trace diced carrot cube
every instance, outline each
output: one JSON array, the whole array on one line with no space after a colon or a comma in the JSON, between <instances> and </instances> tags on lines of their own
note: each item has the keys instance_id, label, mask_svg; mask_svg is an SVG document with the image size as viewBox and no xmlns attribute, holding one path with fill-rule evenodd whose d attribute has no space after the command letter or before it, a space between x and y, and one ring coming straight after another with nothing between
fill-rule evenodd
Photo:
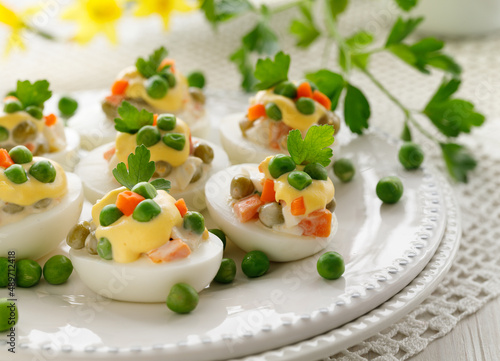
<instances>
[{"instance_id":1,"label":"diced carrot cube","mask_svg":"<svg viewBox=\"0 0 500 361\"><path fill-rule=\"evenodd\" d=\"M35 149L35 145L33 143L29 142L27 143L25 143L24 146L26 146L30 151L31 152L33 153Z\"/></svg>"},{"instance_id":2,"label":"diced carrot cube","mask_svg":"<svg viewBox=\"0 0 500 361\"><path fill-rule=\"evenodd\" d=\"M332 109L331 108L331 100L323 93L317 90L316 89L313 93L313 100L314 100L319 103L328 110Z\"/></svg>"},{"instance_id":3,"label":"diced carrot cube","mask_svg":"<svg viewBox=\"0 0 500 361\"><path fill-rule=\"evenodd\" d=\"M114 106L118 107L125 98L125 96L123 95L110 95L105 98L106 101Z\"/></svg>"},{"instance_id":4,"label":"diced carrot cube","mask_svg":"<svg viewBox=\"0 0 500 361\"><path fill-rule=\"evenodd\" d=\"M309 214L307 218L303 219L298 225L304 230L303 235L308 236L324 237L328 237L331 231L332 213L325 209L320 209Z\"/></svg>"},{"instance_id":5,"label":"diced carrot cube","mask_svg":"<svg viewBox=\"0 0 500 361\"><path fill-rule=\"evenodd\" d=\"M57 122L57 118L55 114L52 113L46 116L45 117L45 122L46 126L52 126Z\"/></svg>"},{"instance_id":6,"label":"diced carrot cube","mask_svg":"<svg viewBox=\"0 0 500 361\"><path fill-rule=\"evenodd\" d=\"M267 203L271 202L275 202L274 180L269 179L265 179L263 186L263 190L260 198L262 202Z\"/></svg>"},{"instance_id":7,"label":"diced carrot cube","mask_svg":"<svg viewBox=\"0 0 500 361\"><path fill-rule=\"evenodd\" d=\"M295 199L291 202L291 214L294 216L304 215L306 211L306 209L303 196Z\"/></svg>"},{"instance_id":8,"label":"diced carrot cube","mask_svg":"<svg viewBox=\"0 0 500 361\"><path fill-rule=\"evenodd\" d=\"M109 161L115 153L116 152L116 148L113 146L108 150L104 152L103 157L105 160Z\"/></svg>"},{"instance_id":9,"label":"diced carrot cube","mask_svg":"<svg viewBox=\"0 0 500 361\"><path fill-rule=\"evenodd\" d=\"M7 168L14 164L14 162L10 156L6 149L0 149L0 167Z\"/></svg>"},{"instance_id":10,"label":"diced carrot cube","mask_svg":"<svg viewBox=\"0 0 500 361\"><path fill-rule=\"evenodd\" d=\"M187 257L192 253L189 247L186 243L179 239L174 239L169 241L163 245L155 249L148 252L147 255L152 261L156 263L173 261L178 259L182 259Z\"/></svg>"},{"instance_id":11,"label":"diced carrot cube","mask_svg":"<svg viewBox=\"0 0 500 361\"><path fill-rule=\"evenodd\" d=\"M305 97L310 98L312 98L313 94L312 89L309 83L307 82L302 82L297 88L297 98Z\"/></svg>"},{"instance_id":12,"label":"diced carrot cube","mask_svg":"<svg viewBox=\"0 0 500 361\"><path fill-rule=\"evenodd\" d=\"M159 71L165 67L169 65L170 65L170 69L172 73L175 73L175 60L170 58L166 58L164 59L163 59L158 68L158 72Z\"/></svg>"},{"instance_id":13,"label":"diced carrot cube","mask_svg":"<svg viewBox=\"0 0 500 361\"><path fill-rule=\"evenodd\" d=\"M263 104L256 104L254 105L249 107L248 110L247 116L249 121L253 121L261 117L266 116L266 112L265 107Z\"/></svg>"},{"instance_id":14,"label":"diced carrot cube","mask_svg":"<svg viewBox=\"0 0 500 361\"><path fill-rule=\"evenodd\" d=\"M179 211L181 215L181 217L185 217L183 216L188 212L188 208L183 198L179 198L175 203L175 205Z\"/></svg>"},{"instance_id":15,"label":"diced carrot cube","mask_svg":"<svg viewBox=\"0 0 500 361\"><path fill-rule=\"evenodd\" d=\"M112 85L111 89L112 95L123 95L125 92L129 84L128 80L124 79L118 79L120 80L116 80Z\"/></svg>"},{"instance_id":16,"label":"diced carrot cube","mask_svg":"<svg viewBox=\"0 0 500 361\"><path fill-rule=\"evenodd\" d=\"M144 197L134 192L130 191L125 191L117 195L116 205L119 210L126 216L132 215L137 205L145 199Z\"/></svg>"},{"instance_id":17,"label":"diced carrot cube","mask_svg":"<svg viewBox=\"0 0 500 361\"><path fill-rule=\"evenodd\" d=\"M158 114L154 114L153 121L153 126L156 126L157 124Z\"/></svg>"},{"instance_id":18,"label":"diced carrot cube","mask_svg":"<svg viewBox=\"0 0 500 361\"><path fill-rule=\"evenodd\" d=\"M234 204L233 209L234 212L239 221L243 223L255 218L258 213L258 209L264 204L260 199L259 195L255 194L245 198L241 200Z\"/></svg>"}]
</instances>

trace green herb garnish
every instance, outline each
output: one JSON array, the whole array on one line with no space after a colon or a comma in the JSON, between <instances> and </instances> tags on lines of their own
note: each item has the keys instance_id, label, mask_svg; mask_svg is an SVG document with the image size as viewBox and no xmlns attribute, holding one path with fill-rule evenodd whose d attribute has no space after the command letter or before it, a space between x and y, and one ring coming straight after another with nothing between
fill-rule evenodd
<instances>
[{"instance_id":1,"label":"green herb garnish","mask_svg":"<svg viewBox=\"0 0 500 361\"><path fill-rule=\"evenodd\" d=\"M260 82L255 86L259 89L268 89L274 86L283 81L288 80L288 72L290 64L290 56L282 52L278 52L273 60L269 58L265 59L259 59L257 63L254 75Z\"/></svg>"},{"instance_id":2,"label":"green herb garnish","mask_svg":"<svg viewBox=\"0 0 500 361\"><path fill-rule=\"evenodd\" d=\"M152 125L154 121L154 114L149 112L144 109L140 111L128 102L124 100L119 108L118 107L118 112L121 118L115 118L115 129L121 132L133 134L137 133L142 127L148 125Z\"/></svg>"},{"instance_id":3,"label":"green herb garnish","mask_svg":"<svg viewBox=\"0 0 500 361\"><path fill-rule=\"evenodd\" d=\"M44 102L51 98L52 93L49 89L49 82L46 80L40 80L33 83L27 80L25 81L18 81L16 90L13 95L17 97L21 103L24 109L30 106L35 106L43 109Z\"/></svg>"},{"instance_id":4,"label":"green herb garnish","mask_svg":"<svg viewBox=\"0 0 500 361\"><path fill-rule=\"evenodd\" d=\"M136 67L139 73L146 78L149 78L155 75L160 73L158 69L163 59L167 57L168 51L163 47L159 47L161 48L155 50L148 58L146 61L144 58L139 57L136 62Z\"/></svg>"},{"instance_id":5,"label":"green herb garnish","mask_svg":"<svg viewBox=\"0 0 500 361\"><path fill-rule=\"evenodd\" d=\"M329 165L333 152L329 147L334 141L334 130L333 126L327 125L323 125L319 126L312 126L308 131L304 139L303 139L300 131L296 129L289 132L287 142L288 150L292 159L297 165L313 163L319 163L325 167Z\"/></svg>"}]
</instances>

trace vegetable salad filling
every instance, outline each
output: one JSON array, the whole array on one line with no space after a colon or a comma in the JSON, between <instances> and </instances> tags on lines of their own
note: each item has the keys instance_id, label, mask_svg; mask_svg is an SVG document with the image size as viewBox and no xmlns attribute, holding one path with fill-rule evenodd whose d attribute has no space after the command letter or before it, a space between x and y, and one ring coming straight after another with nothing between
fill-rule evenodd
<instances>
[{"instance_id":1,"label":"vegetable salad filling","mask_svg":"<svg viewBox=\"0 0 500 361\"><path fill-rule=\"evenodd\" d=\"M73 249L81 249L85 247L90 254L97 254L105 260L113 260L120 263L127 263L135 261L141 257L146 257L155 263L169 262L187 257L198 248L199 244L209 238L208 231L205 227L204 218L199 212L189 212L182 198L176 201L168 192L171 183L163 179L149 181L154 172L155 164L150 159L151 151L142 145L136 148L135 154L130 154L128 170L124 163L119 163L113 172L116 178L124 187L111 191L95 204L92 209L92 221L79 223L68 233L67 242Z\"/></svg>"},{"instance_id":2,"label":"vegetable salad filling","mask_svg":"<svg viewBox=\"0 0 500 361\"><path fill-rule=\"evenodd\" d=\"M34 83L27 81L18 81L16 90L10 93L4 100L3 114L0 114L0 147L9 150L18 145L24 145L35 155L41 155L47 153L58 152L66 148L66 139L64 131L64 124L55 114L48 114L44 116L43 111L45 101L51 97L52 93L49 89L49 84L45 79Z\"/></svg>"},{"instance_id":3,"label":"vegetable salad filling","mask_svg":"<svg viewBox=\"0 0 500 361\"><path fill-rule=\"evenodd\" d=\"M332 213L335 208L334 187L332 182L329 178L325 167L329 165L332 151L328 146L332 144L334 130L332 126L325 125L311 127L303 140L299 130L294 130L289 133L287 144L290 156L281 154L267 157L258 167L259 173L249 168L244 168L244 174L235 176L231 183L231 192L233 211L240 222L246 222L257 220L265 226L277 231L299 235L319 237L328 237L331 231L332 221Z\"/></svg>"},{"instance_id":4,"label":"vegetable salad filling","mask_svg":"<svg viewBox=\"0 0 500 361\"><path fill-rule=\"evenodd\" d=\"M336 114L331 111L332 105L330 98L323 93L310 81L294 82L288 81L289 58L280 52L274 62L269 59L258 61L255 74L260 77L261 83L257 86L261 89L250 101L250 106L244 119L240 121L240 128L244 136L254 143L274 150L287 152L287 135L292 129L297 129L304 135L312 125L333 125L336 134L340 128L340 120ZM267 72L269 66L278 66L281 71Z\"/></svg>"},{"instance_id":5,"label":"vegetable salad filling","mask_svg":"<svg viewBox=\"0 0 500 361\"><path fill-rule=\"evenodd\" d=\"M50 160L39 157L34 157L29 149L24 146L17 146L8 151L0 147L0 226L19 221L31 214L47 211L57 205L66 194L68 190L66 175L62 168L56 163Z\"/></svg>"},{"instance_id":6,"label":"vegetable salad filling","mask_svg":"<svg viewBox=\"0 0 500 361\"><path fill-rule=\"evenodd\" d=\"M127 156L133 152L136 146L143 145L147 147L151 154L151 159L155 164L153 178L166 178L170 179L172 190L184 190L192 183L205 180L214 157L214 150L206 144L199 141L193 142L191 136L189 126L173 114L165 114L155 115L145 110L139 111L128 102L124 102L118 110L120 117L115 119L115 127L119 132L116 138L115 146L103 155L109 162L110 171L120 162L127 164Z\"/></svg>"},{"instance_id":7,"label":"vegetable salad filling","mask_svg":"<svg viewBox=\"0 0 500 361\"><path fill-rule=\"evenodd\" d=\"M102 107L109 119L114 119L117 115L118 108L125 99L139 109L145 109L153 113L167 112L182 116L190 125L204 115L205 97L202 88L205 82L195 81L191 82L183 76L177 68L174 60L168 57L168 51L162 47L153 52L147 59L138 58L135 67L128 67L120 73L111 88L111 93L103 102Z\"/></svg>"}]
</instances>

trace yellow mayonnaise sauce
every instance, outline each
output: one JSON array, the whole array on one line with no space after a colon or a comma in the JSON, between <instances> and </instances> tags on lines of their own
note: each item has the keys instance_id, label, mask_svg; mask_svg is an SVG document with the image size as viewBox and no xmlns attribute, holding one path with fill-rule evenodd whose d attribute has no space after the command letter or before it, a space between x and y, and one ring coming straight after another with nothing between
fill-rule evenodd
<instances>
[{"instance_id":1,"label":"yellow mayonnaise sauce","mask_svg":"<svg viewBox=\"0 0 500 361\"><path fill-rule=\"evenodd\" d=\"M303 197L306 210L305 216L319 209L324 209L329 202L334 198L335 192L333 183L329 178L325 181L319 180L313 180L312 184L302 190L298 190L288 183L287 178L289 173L282 174L278 179L274 179L270 174L268 169L269 163L273 156L269 156L260 164L260 168L264 174L265 178L275 180L274 187L275 193L275 199L277 202L284 201L286 205L290 205L292 201L298 198ZM297 166L297 170L303 171L304 166Z\"/></svg>"},{"instance_id":2,"label":"yellow mayonnaise sauce","mask_svg":"<svg viewBox=\"0 0 500 361\"><path fill-rule=\"evenodd\" d=\"M60 165L50 160L56 171L56 177L54 183L43 183L38 181L27 173L28 181L21 184L17 184L13 183L5 176L4 169L0 167L0 200L9 203L14 203L23 206L28 206L33 204L44 198L50 198L55 199L63 197L67 192L67 180L65 172ZM31 165L40 160L48 160L40 157L34 157L32 162L21 165L28 172Z\"/></svg>"},{"instance_id":3,"label":"yellow mayonnaise sauce","mask_svg":"<svg viewBox=\"0 0 500 361\"><path fill-rule=\"evenodd\" d=\"M170 132L184 134L186 141L184 148L179 151L168 146L161 140L156 144L148 148L151 153L151 161L165 161L169 163L174 167L184 164L188 157L190 152L190 146L189 142L190 130L186 123L185 123L177 117L176 127ZM118 132L115 143L116 149L116 156L119 162L124 162L126 165L129 154L134 153L137 146L137 134L122 133Z\"/></svg>"},{"instance_id":4,"label":"yellow mayonnaise sauce","mask_svg":"<svg viewBox=\"0 0 500 361\"><path fill-rule=\"evenodd\" d=\"M45 126L43 119L39 120L33 117L25 111L21 111L17 112L8 114L6 113L0 116L0 126L7 128L9 131L15 128L19 124L24 121L29 120L36 126L38 131L42 132Z\"/></svg>"},{"instance_id":5,"label":"yellow mayonnaise sauce","mask_svg":"<svg viewBox=\"0 0 500 361\"><path fill-rule=\"evenodd\" d=\"M177 112L182 110L189 96L187 79L177 71L174 73L176 80L176 85L168 90L166 96L160 99L153 99L147 94L146 85L147 80L140 74L134 66L125 69L119 74L118 79L124 79L128 80L129 84L125 92L125 96L129 98L138 98L142 99L157 110L165 112Z\"/></svg>"},{"instance_id":6,"label":"yellow mayonnaise sauce","mask_svg":"<svg viewBox=\"0 0 500 361\"><path fill-rule=\"evenodd\" d=\"M299 129L304 134L312 125L317 124L321 117L327 113L327 109L317 102L315 102L315 111L313 114L307 115L301 113L297 110L294 100L281 95L274 94L273 89L269 89L267 90L259 91L250 101L250 105L261 104L266 105L267 103L274 102L279 108L282 114L282 120L285 124L294 129Z\"/></svg>"},{"instance_id":7,"label":"yellow mayonnaise sauce","mask_svg":"<svg viewBox=\"0 0 500 361\"><path fill-rule=\"evenodd\" d=\"M126 190L124 187L113 190L107 194L92 207L92 216L93 222L96 227L95 235L98 240L102 237L108 238L112 246L113 260L122 263L128 263L137 260L142 254L157 248L169 241L174 226L182 225L182 218L175 204L175 199L165 191L159 189L157 196L153 199L161 208L161 213L149 222L139 222L133 219L132 216L123 216L111 225L104 227L99 224L99 215L104 206L116 203L117 195Z\"/></svg>"}]
</instances>

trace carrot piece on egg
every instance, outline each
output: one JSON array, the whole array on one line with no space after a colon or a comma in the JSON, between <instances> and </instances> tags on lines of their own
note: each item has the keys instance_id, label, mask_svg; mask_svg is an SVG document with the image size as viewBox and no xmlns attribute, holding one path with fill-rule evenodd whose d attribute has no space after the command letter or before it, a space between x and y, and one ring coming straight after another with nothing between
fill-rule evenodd
<instances>
[{"instance_id":1,"label":"carrot piece on egg","mask_svg":"<svg viewBox=\"0 0 500 361\"><path fill-rule=\"evenodd\" d=\"M44 117L45 118L45 122L46 126L52 126L57 122L57 118L55 114L51 113Z\"/></svg>"},{"instance_id":2,"label":"carrot piece on egg","mask_svg":"<svg viewBox=\"0 0 500 361\"><path fill-rule=\"evenodd\" d=\"M312 98L313 96L313 94L311 86L308 82L302 82L297 88L297 99L303 97Z\"/></svg>"},{"instance_id":3,"label":"carrot piece on egg","mask_svg":"<svg viewBox=\"0 0 500 361\"><path fill-rule=\"evenodd\" d=\"M263 189L260 200L265 203L274 202L275 200L274 180L269 179L265 179L263 186Z\"/></svg>"},{"instance_id":4,"label":"carrot piece on egg","mask_svg":"<svg viewBox=\"0 0 500 361\"><path fill-rule=\"evenodd\" d=\"M187 257L192 253L189 247L186 243L179 239L174 239L169 241L163 245L153 250L148 252L147 255L152 261L156 263L173 261L178 259L182 259Z\"/></svg>"},{"instance_id":5,"label":"carrot piece on egg","mask_svg":"<svg viewBox=\"0 0 500 361\"><path fill-rule=\"evenodd\" d=\"M144 197L134 192L130 191L125 191L118 194L117 198L116 203L117 208L126 216L132 215L137 205L145 199Z\"/></svg>"},{"instance_id":6,"label":"carrot piece on egg","mask_svg":"<svg viewBox=\"0 0 500 361\"><path fill-rule=\"evenodd\" d=\"M331 231L332 213L326 209L321 209L310 213L307 218L303 219L298 225L303 229L303 235L307 236L326 237L330 235Z\"/></svg>"},{"instance_id":7,"label":"carrot piece on egg","mask_svg":"<svg viewBox=\"0 0 500 361\"><path fill-rule=\"evenodd\" d=\"M157 124L158 114L154 114L153 121L153 126L156 126Z\"/></svg>"},{"instance_id":8,"label":"carrot piece on egg","mask_svg":"<svg viewBox=\"0 0 500 361\"><path fill-rule=\"evenodd\" d=\"M116 80L112 85L111 89L112 95L120 95L124 94L129 84L129 82L125 79L118 79L120 80Z\"/></svg>"},{"instance_id":9,"label":"carrot piece on egg","mask_svg":"<svg viewBox=\"0 0 500 361\"><path fill-rule=\"evenodd\" d=\"M257 216L259 208L264 204L261 200L259 195L255 194L245 198L239 201L233 205L233 210L235 214L239 221L243 223L249 221Z\"/></svg>"},{"instance_id":10,"label":"carrot piece on egg","mask_svg":"<svg viewBox=\"0 0 500 361\"><path fill-rule=\"evenodd\" d=\"M159 71L165 67L169 65L170 65L170 69L172 73L175 73L175 60L170 58L166 58L162 60L159 67L158 66L158 71Z\"/></svg>"},{"instance_id":11,"label":"carrot piece on egg","mask_svg":"<svg viewBox=\"0 0 500 361\"><path fill-rule=\"evenodd\" d=\"M294 216L304 215L306 211L306 209L303 196L295 199L291 202L291 214Z\"/></svg>"},{"instance_id":12,"label":"carrot piece on egg","mask_svg":"<svg viewBox=\"0 0 500 361\"><path fill-rule=\"evenodd\" d=\"M103 157L105 160L109 161L115 153L117 148L113 147L108 150L104 152Z\"/></svg>"},{"instance_id":13,"label":"carrot piece on egg","mask_svg":"<svg viewBox=\"0 0 500 361\"><path fill-rule=\"evenodd\" d=\"M265 107L263 104L256 104L254 105L249 107L248 110L247 116L249 121L253 121L256 120L261 117L266 116L266 112Z\"/></svg>"},{"instance_id":14,"label":"carrot piece on egg","mask_svg":"<svg viewBox=\"0 0 500 361\"><path fill-rule=\"evenodd\" d=\"M0 149L0 167L7 168L14 164L13 160L12 159L6 149Z\"/></svg>"},{"instance_id":15,"label":"carrot piece on egg","mask_svg":"<svg viewBox=\"0 0 500 361\"><path fill-rule=\"evenodd\" d=\"M331 100L323 93L317 90L314 90L313 95L313 100L314 100L319 103L328 110L332 109L331 108Z\"/></svg>"},{"instance_id":16,"label":"carrot piece on egg","mask_svg":"<svg viewBox=\"0 0 500 361\"><path fill-rule=\"evenodd\" d=\"M186 204L183 198L179 198L175 203L175 205L179 211L181 215L181 217L185 217L184 216L188 211L187 205Z\"/></svg>"}]
</instances>

